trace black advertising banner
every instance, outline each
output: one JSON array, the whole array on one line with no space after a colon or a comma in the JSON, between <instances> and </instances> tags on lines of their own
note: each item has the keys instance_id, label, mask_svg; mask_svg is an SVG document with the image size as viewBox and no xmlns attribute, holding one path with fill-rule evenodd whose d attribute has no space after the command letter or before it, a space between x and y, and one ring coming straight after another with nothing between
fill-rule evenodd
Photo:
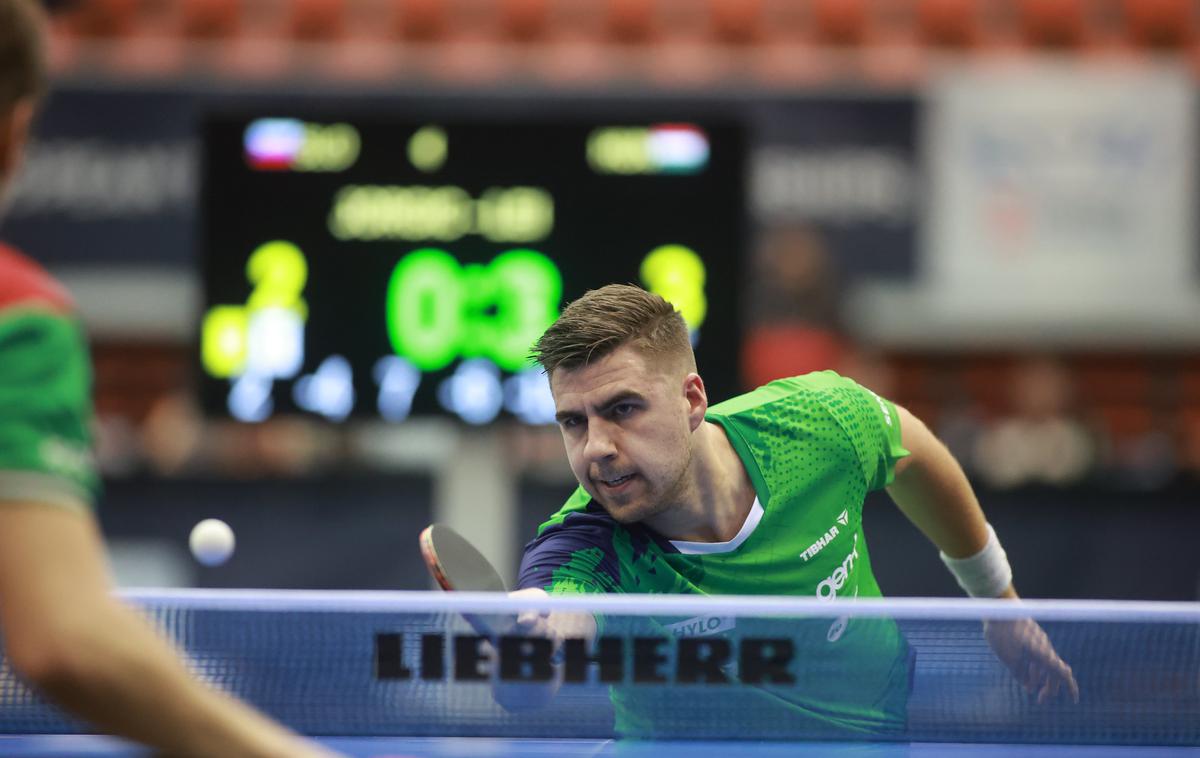
<instances>
[{"instance_id":1,"label":"black advertising banner","mask_svg":"<svg viewBox=\"0 0 1200 758\"><path fill-rule=\"evenodd\" d=\"M56 89L45 103L35 126L35 138L27 152L22 171L11 193L0 228L1 237L52 267L133 264L185 267L194 261L193 226L196 184L196 95L185 91L126 91L85 88Z\"/></svg>"}]
</instances>

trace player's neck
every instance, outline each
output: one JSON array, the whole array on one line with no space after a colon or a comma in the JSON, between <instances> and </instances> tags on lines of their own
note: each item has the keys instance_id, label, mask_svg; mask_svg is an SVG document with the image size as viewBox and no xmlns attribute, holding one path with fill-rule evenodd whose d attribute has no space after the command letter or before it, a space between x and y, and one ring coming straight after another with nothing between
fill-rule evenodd
<instances>
[{"instance_id":1,"label":"player's neck","mask_svg":"<svg viewBox=\"0 0 1200 758\"><path fill-rule=\"evenodd\" d=\"M685 475L687 479L677 506L649 520L651 527L669 539L699 542L728 542L738 534L751 510L756 494L744 466L722 428L706 421L698 430L691 466Z\"/></svg>"}]
</instances>

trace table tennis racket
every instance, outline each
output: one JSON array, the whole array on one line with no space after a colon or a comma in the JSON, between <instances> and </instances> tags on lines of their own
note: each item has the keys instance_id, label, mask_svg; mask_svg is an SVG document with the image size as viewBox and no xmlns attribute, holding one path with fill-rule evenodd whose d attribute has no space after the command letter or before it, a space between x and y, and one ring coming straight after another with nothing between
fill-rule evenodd
<instances>
[{"instance_id":1,"label":"table tennis racket","mask_svg":"<svg viewBox=\"0 0 1200 758\"><path fill-rule=\"evenodd\" d=\"M425 528L418 537L422 556L432 576L442 589L449 591L480 592L507 592L508 588L496 569L473 545L449 526L442 524L434 524ZM517 614L476 614L463 612L463 616L479 635L493 639L511 630L516 622Z\"/></svg>"}]
</instances>

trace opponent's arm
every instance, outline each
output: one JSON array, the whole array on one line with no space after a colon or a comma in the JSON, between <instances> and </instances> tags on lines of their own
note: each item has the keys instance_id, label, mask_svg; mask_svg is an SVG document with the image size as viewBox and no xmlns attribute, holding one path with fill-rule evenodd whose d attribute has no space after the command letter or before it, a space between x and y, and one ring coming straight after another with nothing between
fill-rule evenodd
<instances>
[{"instance_id":1,"label":"opponent's arm","mask_svg":"<svg viewBox=\"0 0 1200 758\"><path fill-rule=\"evenodd\" d=\"M89 512L36 502L4 502L0 504L0 617L10 664L35 687L65 709L108 732L145 743L173 755L206 756L331 756L226 694L193 680L176 653L141 617L112 597L102 543L94 518Z\"/></svg>"},{"instance_id":2,"label":"opponent's arm","mask_svg":"<svg viewBox=\"0 0 1200 758\"><path fill-rule=\"evenodd\" d=\"M1018 599L1006 557L986 519L965 473L944 444L917 418L904 408L897 406L901 427L902 444L911 454L895 463L895 480L886 490L900 509L941 551L943 559L970 595ZM993 650L1029 692L1036 693L1040 703L1065 689L1078 702L1078 688L1070 667L1058 656L1044 631L1032 618L1012 621L984 621L985 635Z\"/></svg>"}]
</instances>

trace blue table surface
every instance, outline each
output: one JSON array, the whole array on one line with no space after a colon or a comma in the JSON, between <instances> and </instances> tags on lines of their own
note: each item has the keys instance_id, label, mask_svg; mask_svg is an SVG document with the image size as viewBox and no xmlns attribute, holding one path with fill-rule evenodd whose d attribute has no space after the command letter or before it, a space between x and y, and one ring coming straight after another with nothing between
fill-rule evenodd
<instances>
[{"instance_id":1,"label":"blue table surface","mask_svg":"<svg viewBox=\"0 0 1200 758\"><path fill-rule=\"evenodd\" d=\"M1162 758L1169 756L1200 756L1200 747L1156 747L934 743L897 743L763 742L563 740L536 739L333 737L319 739L327 747L356 758L443 758L451 756L490 758L540 758L551 755L566 758L591 758L595 756L630 756L634 758L662 758L673 755L685 755L689 758L724 758L730 755L760 757L791 756L801 752L809 755L866 756L889 758L933 756L939 758L963 755L1006 756L1018 751L1023 758L1065 758L1079 756ZM151 753L116 738L86 735L0 735L0 756L30 757L55 756L62 758L97 756L133 758Z\"/></svg>"}]
</instances>

